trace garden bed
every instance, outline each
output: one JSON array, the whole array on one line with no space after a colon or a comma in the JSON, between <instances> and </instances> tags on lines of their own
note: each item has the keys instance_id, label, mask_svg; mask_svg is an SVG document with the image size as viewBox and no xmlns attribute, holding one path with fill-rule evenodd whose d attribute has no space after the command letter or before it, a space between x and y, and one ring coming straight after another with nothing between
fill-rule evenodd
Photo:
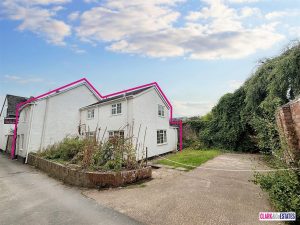
<instances>
[{"instance_id":1,"label":"garden bed","mask_svg":"<svg viewBox=\"0 0 300 225\"><path fill-rule=\"evenodd\" d=\"M80 169L71 168L65 165L45 159L36 155L37 154L30 153L28 156L28 164L34 166L39 169L45 172L51 176L55 178L59 179L68 184L83 187L95 188L110 187L114 187L125 186L123 185L134 183L141 180L151 178L152 172L151 167L143 167L131 170L127 170L115 172L93 172L87 171Z\"/></svg>"}]
</instances>

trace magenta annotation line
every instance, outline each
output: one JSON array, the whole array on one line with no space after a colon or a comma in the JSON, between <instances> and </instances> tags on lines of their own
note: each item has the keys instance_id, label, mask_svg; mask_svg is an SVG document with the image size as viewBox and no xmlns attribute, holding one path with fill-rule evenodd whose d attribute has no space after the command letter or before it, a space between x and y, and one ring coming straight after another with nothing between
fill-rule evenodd
<instances>
[{"instance_id":1,"label":"magenta annotation line","mask_svg":"<svg viewBox=\"0 0 300 225\"><path fill-rule=\"evenodd\" d=\"M56 93L64 89L77 84L83 82L87 83L89 86L95 93L100 99L103 99L122 94L131 91L151 86L156 86L160 93L163 97L167 103L170 108L170 124L173 125L178 125L179 127L179 148L181 152L182 150L182 120L174 120L173 117L173 109L172 105L160 87L157 82L154 82L147 84L142 85L132 88L117 92L103 96L100 93L86 78L82 78L78 80L45 93L40 95L36 97L33 97L24 102L20 103L16 106L16 116L12 146L11 153L11 158L14 159L15 157L15 152L17 133L19 118L19 113L23 106L32 102L38 100L51 94Z\"/></svg>"}]
</instances>

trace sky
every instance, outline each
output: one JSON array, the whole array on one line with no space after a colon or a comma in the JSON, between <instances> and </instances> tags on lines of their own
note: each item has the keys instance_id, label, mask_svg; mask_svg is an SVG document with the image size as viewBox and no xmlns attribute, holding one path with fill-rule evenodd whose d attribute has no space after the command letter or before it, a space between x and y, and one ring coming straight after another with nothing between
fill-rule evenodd
<instances>
[{"instance_id":1,"label":"sky","mask_svg":"<svg viewBox=\"0 0 300 225\"><path fill-rule=\"evenodd\" d=\"M10 94L29 97L38 95L55 88L85 77L104 95L155 81L161 86L173 105L175 117L203 115L209 112L223 94L236 90L257 68L259 60L278 55L290 44L300 38L300 0L129 0L1 0L0 5L0 102L3 102L5 95Z\"/></svg>"}]
</instances>

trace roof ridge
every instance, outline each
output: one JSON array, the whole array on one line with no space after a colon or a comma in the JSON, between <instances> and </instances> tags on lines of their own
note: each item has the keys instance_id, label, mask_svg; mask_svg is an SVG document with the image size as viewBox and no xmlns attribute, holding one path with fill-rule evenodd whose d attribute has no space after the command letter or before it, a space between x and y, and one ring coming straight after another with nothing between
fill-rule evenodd
<instances>
[{"instance_id":1,"label":"roof ridge","mask_svg":"<svg viewBox=\"0 0 300 225\"><path fill-rule=\"evenodd\" d=\"M128 97L126 96L131 96L139 94L153 87L155 87L155 85L149 85L149 86L141 88L135 90L131 90L123 93L122 94L118 94L114 96L109 96L111 97L104 98L101 100L97 102L87 106L84 107L87 107L92 106L100 104L114 100L120 99L121 98L125 96Z\"/></svg>"}]
</instances>

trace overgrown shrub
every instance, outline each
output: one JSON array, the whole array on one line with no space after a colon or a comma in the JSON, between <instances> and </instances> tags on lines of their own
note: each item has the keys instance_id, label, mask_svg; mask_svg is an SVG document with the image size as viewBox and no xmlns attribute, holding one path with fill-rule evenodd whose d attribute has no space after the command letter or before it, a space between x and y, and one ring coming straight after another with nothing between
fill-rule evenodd
<instances>
[{"instance_id":1,"label":"overgrown shrub","mask_svg":"<svg viewBox=\"0 0 300 225\"><path fill-rule=\"evenodd\" d=\"M75 155L77 155L82 149L85 145L87 141L84 139L80 139L77 137L75 138L66 138L61 142L50 146L42 151L39 152L39 155L47 159L59 159L65 161L69 161L73 159Z\"/></svg>"},{"instance_id":2,"label":"overgrown shrub","mask_svg":"<svg viewBox=\"0 0 300 225\"><path fill-rule=\"evenodd\" d=\"M298 222L300 219L300 189L299 174L294 171L279 171L266 174L261 174L257 173L255 176L255 183L260 185L263 190L267 191L272 202L277 211L286 212L296 212L297 220Z\"/></svg>"},{"instance_id":3,"label":"overgrown shrub","mask_svg":"<svg viewBox=\"0 0 300 225\"><path fill-rule=\"evenodd\" d=\"M67 163L76 164L83 169L104 171L109 170L119 171L123 169L134 169L138 167L143 166L143 160L138 164L136 157L136 150L132 144L132 138L123 138L116 136L104 141L105 142L97 141L96 134L92 137L88 137L82 138L77 137L75 138L66 138L61 142L57 144L52 145L42 151L38 151L38 155L44 158L53 160L62 161Z\"/></svg>"},{"instance_id":4,"label":"overgrown shrub","mask_svg":"<svg viewBox=\"0 0 300 225\"><path fill-rule=\"evenodd\" d=\"M267 59L260 61L257 69L253 75L237 90L233 93L226 94L220 99L218 103L207 116L192 119L189 123L196 133L200 143L204 144L207 147L214 147L238 151L244 151L253 152L257 151L266 152L276 152L281 148L279 134L277 130L275 116L276 109L280 106L300 95L300 44L298 43L287 49L280 55L271 59ZM188 144L193 144L193 142L185 142Z\"/></svg>"}]
</instances>

